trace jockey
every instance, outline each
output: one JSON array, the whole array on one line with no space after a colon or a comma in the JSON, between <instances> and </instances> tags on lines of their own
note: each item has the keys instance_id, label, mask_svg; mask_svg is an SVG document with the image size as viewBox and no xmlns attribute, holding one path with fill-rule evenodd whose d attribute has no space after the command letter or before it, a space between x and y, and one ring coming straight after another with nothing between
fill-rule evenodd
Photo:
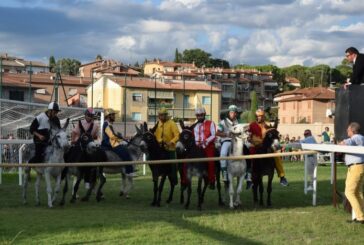
<instances>
[{"instance_id":1,"label":"jockey","mask_svg":"<svg viewBox=\"0 0 364 245\"><path fill-rule=\"evenodd\" d=\"M229 155L230 151L232 138L230 136L230 132L229 128L238 124L237 116L238 108L234 105L230 105L228 109L229 110L227 119L221 120L217 127L216 137L217 136L221 137L220 138L221 148L220 153L220 157L225 157ZM226 160L220 160L221 169L222 173L223 181L228 181L227 167L228 161Z\"/></svg>"},{"instance_id":2,"label":"jockey","mask_svg":"<svg viewBox=\"0 0 364 245\"><path fill-rule=\"evenodd\" d=\"M252 144L252 148L251 146L250 149L251 154L255 154L255 148L261 145L265 136L265 133L269 126L265 121L265 114L264 110L260 109L258 109L255 114L256 114L256 122L252 122L249 126L249 130L251 134L251 138L250 140ZM275 166L277 173L280 178L280 184L283 186L288 186L288 182L286 178L285 177L285 173L284 171L281 157L276 157L275 160Z\"/></svg>"},{"instance_id":3,"label":"jockey","mask_svg":"<svg viewBox=\"0 0 364 245\"><path fill-rule=\"evenodd\" d=\"M95 110L94 112L93 108L90 107L86 109L85 114L85 118L81 120L79 120L75 127L72 131L71 136L71 141L72 145L75 145L78 141L80 137L84 135L88 137L92 137L93 140L97 140L99 137L99 125L95 123L94 122ZM83 167L85 173L84 178L86 188L89 188L91 180L91 167ZM78 147L72 147L70 150L70 154L76 154L79 152L80 148Z\"/></svg>"},{"instance_id":4,"label":"jockey","mask_svg":"<svg viewBox=\"0 0 364 245\"><path fill-rule=\"evenodd\" d=\"M60 110L59 105L55 102L51 102L48 106L47 111L40 113L33 121L30 126L30 133L33 134L33 139L35 146L35 155L29 161L29 163L42 163L44 160L44 153L46 148L49 144L50 138L50 132L52 124L59 128L61 128L59 119L57 115Z\"/></svg>"},{"instance_id":5,"label":"jockey","mask_svg":"<svg viewBox=\"0 0 364 245\"><path fill-rule=\"evenodd\" d=\"M125 141L120 133L115 133L113 126L113 122L115 121L115 116L116 112L112 109L110 108L105 110L104 115L105 120L104 120L101 146L104 150L111 150L115 152L122 160L123 161L130 161L132 160L127 148L127 142ZM134 176L133 173L133 166L131 165L125 165L125 170L126 174L130 176Z\"/></svg>"},{"instance_id":6,"label":"jockey","mask_svg":"<svg viewBox=\"0 0 364 245\"><path fill-rule=\"evenodd\" d=\"M71 138L71 143L74 144L78 141L79 137L84 133L91 135L91 137L95 140L99 139L99 125L94 122L95 110L94 112L93 108L90 107L86 109L85 114L85 118L79 121L78 123L72 131Z\"/></svg>"},{"instance_id":7,"label":"jockey","mask_svg":"<svg viewBox=\"0 0 364 245\"><path fill-rule=\"evenodd\" d=\"M154 134L158 143L168 152L167 159L176 159L176 144L179 139L180 134L177 126L175 122L168 117L168 110L163 107L158 111L158 124ZM172 176L171 183L175 185L178 184L177 173L177 169L176 164L172 164Z\"/></svg>"},{"instance_id":8,"label":"jockey","mask_svg":"<svg viewBox=\"0 0 364 245\"><path fill-rule=\"evenodd\" d=\"M238 124L239 123L237 117L238 113L238 109L236 105L230 105L228 109L229 110L227 119L225 120L221 120L218 126L217 130L216 135L220 137L221 146L220 155L222 157L228 156L230 152L231 146L231 140L229 128ZM223 179L223 181L228 181L227 167L228 161L226 160L220 160L221 168ZM251 186L252 182L251 181L250 162L251 161L247 160L247 171L248 171L246 175L247 184L247 188L248 190ZM249 152L248 148L244 146L247 149L244 149L244 154L249 154Z\"/></svg>"},{"instance_id":9,"label":"jockey","mask_svg":"<svg viewBox=\"0 0 364 245\"><path fill-rule=\"evenodd\" d=\"M205 119L206 112L204 108L197 108L195 111L197 122L196 126L194 128L194 133L196 145L204 150L206 157L215 157L215 146L214 142L216 137L216 127L213 121ZM208 164L208 177L210 186L210 190L215 188L215 161L210 161L206 164Z\"/></svg>"}]
</instances>

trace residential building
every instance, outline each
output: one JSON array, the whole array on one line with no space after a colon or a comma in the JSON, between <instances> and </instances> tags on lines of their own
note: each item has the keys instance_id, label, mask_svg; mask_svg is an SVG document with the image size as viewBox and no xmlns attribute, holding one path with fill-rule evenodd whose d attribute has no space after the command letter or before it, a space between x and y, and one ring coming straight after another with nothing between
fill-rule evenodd
<instances>
[{"instance_id":1,"label":"residential building","mask_svg":"<svg viewBox=\"0 0 364 245\"><path fill-rule=\"evenodd\" d=\"M162 62L158 60L154 62L147 62L144 67L144 74L153 77L164 79L165 81L174 80L209 81L217 83L222 91L221 102L221 108L226 110L230 104L235 104L245 110L249 110L251 106L250 93L253 90L257 91L258 105L265 108L272 107L274 103L273 98L274 94L277 92L278 86L277 82L273 80L273 74L270 72L260 72L256 70L231 69L215 68L199 68L192 64L168 62Z\"/></svg>"},{"instance_id":2,"label":"residential building","mask_svg":"<svg viewBox=\"0 0 364 245\"><path fill-rule=\"evenodd\" d=\"M1 54L0 56L1 62L0 62L2 67L1 68L2 72L7 73L29 73L31 70L33 74L41 73L45 73L49 72L49 66L39 61L27 61L21 58L10 56L7 54Z\"/></svg>"},{"instance_id":3,"label":"residential building","mask_svg":"<svg viewBox=\"0 0 364 245\"><path fill-rule=\"evenodd\" d=\"M57 97L60 105L65 106L69 105L72 106L86 107L86 93L85 89L91 82L90 78L85 78L70 76L61 76L62 83L59 78L58 80L55 73L42 73L30 75L23 73L19 74L7 73L2 73L2 85L3 97L1 98L7 99L43 103L47 103L53 100Z\"/></svg>"},{"instance_id":4,"label":"residential building","mask_svg":"<svg viewBox=\"0 0 364 245\"><path fill-rule=\"evenodd\" d=\"M97 79L101 77L102 75L106 75L112 77L120 77L127 76L132 77L130 76L136 77L140 75L140 72L134 69L129 66L125 65L120 62L113 60L108 59L110 60L97 60L93 62L82 64L79 69L79 73L80 77L84 77Z\"/></svg>"},{"instance_id":5,"label":"residential building","mask_svg":"<svg viewBox=\"0 0 364 245\"><path fill-rule=\"evenodd\" d=\"M157 60L156 61L152 61L144 63L144 75L146 76L155 77L156 73L160 75L164 74L165 73L171 73L171 74L166 76L173 76L172 74L174 73L178 74L180 72L187 72L193 70L197 68L192 62L192 64L188 63L179 63L167 61L163 61ZM177 79L175 78L169 77L169 79Z\"/></svg>"},{"instance_id":6,"label":"residential building","mask_svg":"<svg viewBox=\"0 0 364 245\"><path fill-rule=\"evenodd\" d=\"M301 83L300 80L296 79L298 78L292 77L286 77L285 79L286 83L287 83L292 87L296 88L300 88L301 87Z\"/></svg>"},{"instance_id":7,"label":"residential building","mask_svg":"<svg viewBox=\"0 0 364 245\"><path fill-rule=\"evenodd\" d=\"M159 108L164 107L168 109L170 115L174 118L185 118L186 121L195 121L195 108L200 107L204 107L207 113L207 117L218 123L219 118L221 95L221 90L216 86L205 82L193 81L168 81L161 79L135 78L122 78L102 76L93 85L87 88L88 105L92 105L97 108L112 108L117 111L119 117L123 118L126 114L126 121L141 121L154 122Z\"/></svg>"},{"instance_id":8,"label":"residential building","mask_svg":"<svg viewBox=\"0 0 364 245\"><path fill-rule=\"evenodd\" d=\"M278 113L280 121L280 124L311 123L333 123L333 119L326 116L326 111L335 108L335 91L329 88L321 87L316 87L312 88L305 88L292 90L277 94L274 99L278 104Z\"/></svg>"}]
</instances>

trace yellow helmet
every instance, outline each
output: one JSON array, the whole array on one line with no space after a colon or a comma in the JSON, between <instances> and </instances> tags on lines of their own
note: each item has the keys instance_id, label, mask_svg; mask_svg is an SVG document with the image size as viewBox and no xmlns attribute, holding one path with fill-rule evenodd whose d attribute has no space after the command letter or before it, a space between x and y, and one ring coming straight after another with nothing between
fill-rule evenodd
<instances>
[{"instance_id":1,"label":"yellow helmet","mask_svg":"<svg viewBox=\"0 0 364 245\"><path fill-rule=\"evenodd\" d=\"M164 107L163 107L159 109L158 113L159 115L166 114L168 115L168 110Z\"/></svg>"},{"instance_id":2,"label":"yellow helmet","mask_svg":"<svg viewBox=\"0 0 364 245\"><path fill-rule=\"evenodd\" d=\"M257 116L264 116L265 114L264 110L262 109L258 109L258 111L257 109L255 113L256 115Z\"/></svg>"},{"instance_id":3,"label":"yellow helmet","mask_svg":"<svg viewBox=\"0 0 364 245\"><path fill-rule=\"evenodd\" d=\"M112 114L116 114L116 113L112 108L108 108L104 110L104 117L107 117Z\"/></svg>"}]
</instances>

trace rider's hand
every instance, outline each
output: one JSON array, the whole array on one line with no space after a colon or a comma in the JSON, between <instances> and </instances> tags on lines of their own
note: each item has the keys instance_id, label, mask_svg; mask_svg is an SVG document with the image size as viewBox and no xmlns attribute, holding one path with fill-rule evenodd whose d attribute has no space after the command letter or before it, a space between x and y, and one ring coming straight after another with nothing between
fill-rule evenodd
<instances>
[{"instance_id":1,"label":"rider's hand","mask_svg":"<svg viewBox=\"0 0 364 245\"><path fill-rule=\"evenodd\" d=\"M45 140L45 136L41 135L42 134L37 134L37 138L38 137L40 141L44 141Z\"/></svg>"},{"instance_id":2,"label":"rider's hand","mask_svg":"<svg viewBox=\"0 0 364 245\"><path fill-rule=\"evenodd\" d=\"M165 143L167 147L173 147L175 144L172 142L167 142Z\"/></svg>"},{"instance_id":3,"label":"rider's hand","mask_svg":"<svg viewBox=\"0 0 364 245\"><path fill-rule=\"evenodd\" d=\"M123 140L123 141L120 142L120 145L123 146L127 146L128 144L128 142L127 142Z\"/></svg>"}]
</instances>

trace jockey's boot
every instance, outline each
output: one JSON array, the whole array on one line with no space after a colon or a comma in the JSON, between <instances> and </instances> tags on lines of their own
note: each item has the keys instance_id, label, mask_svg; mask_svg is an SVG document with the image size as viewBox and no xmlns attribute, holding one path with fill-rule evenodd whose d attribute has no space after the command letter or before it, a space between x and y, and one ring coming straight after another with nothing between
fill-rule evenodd
<instances>
[{"instance_id":1,"label":"jockey's boot","mask_svg":"<svg viewBox=\"0 0 364 245\"><path fill-rule=\"evenodd\" d=\"M223 181L228 181L228 178L227 167L222 167L221 169Z\"/></svg>"},{"instance_id":2,"label":"jockey's boot","mask_svg":"<svg viewBox=\"0 0 364 245\"><path fill-rule=\"evenodd\" d=\"M283 175L280 179L280 184L283 186L288 186L289 184L287 180Z\"/></svg>"}]
</instances>

